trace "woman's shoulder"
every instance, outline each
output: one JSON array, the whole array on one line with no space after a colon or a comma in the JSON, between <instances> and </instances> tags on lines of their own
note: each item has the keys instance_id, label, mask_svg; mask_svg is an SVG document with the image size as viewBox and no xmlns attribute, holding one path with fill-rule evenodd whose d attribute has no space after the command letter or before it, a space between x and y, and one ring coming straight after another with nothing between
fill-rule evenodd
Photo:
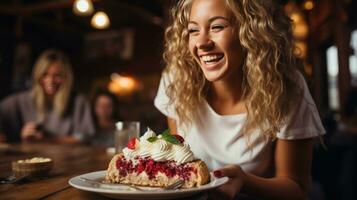
<instances>
[{"instance_id":1,"label":"woman's shoulder","mask_svg":"<svg viewBox=\"0 0 357 200\"><path fill-rule=\"evenodd\" d=\"M178 73L176 69L171 69L169 70L165 70L162 72L161 79L163 81L167 84L169 84L174 81L176 75L177 77Z\"/></svg>"},{"instance_id":2,"label":"woman's shoulder","mask_svg":"<svg viewBox=\"0 0 357 200\"><path fill-rule=\"evenodd\" d=\"M31 100L33 98L29 98L31 97L31 93L28 89L27 91L23 91L12 94L11 94L3 99L1 102L1 105L9 105L23 102Z\"/></svg>"},{"instance_id":3,"label":"woman's shoulder","mask_svg":"<svg viewBox=\"0 0 357 200\"><path fill-rule=\"evenodd\" d=\"M76 93L78 92L74 93L73 92L73 96L75 99L82 100L87 100L87 96L86 95L82 93Z\"/></svg>"},{"instance_id":4,"label":"woman's shoulder","mask_svg":"<svg viewBox=\"0 0 357 200\"><path fill-rule=\"evenodd\" d=\"M286 123L281 130L277 135L278 138L283 139L299 139L315 137L324 134L324 129L321 122L317 108L311 95L308 87L304 77L302 73L297 71L294 75L294 79L301 92L300 91L299 98L295 99L296 103L291 111L287 117Z\"/></svg>"},{"instance_id":5,"label":"woman's shoulder","mask_svg":"<svg viewBox=\"0 0 357 200\"><path fill-rule=\"evenodd\" d=\"M302 100L309 104L313 104L314 106L314 102L310 92L310 90L307 84L306 80L304 76L300 71L296 71L294 76L295 82L297 86L301 93Z\"/></svg>"},{"instance_id":6,"label":"woman's shoulder","mask_svg":"<svg viewBox=\"0 0 357 200\"><path fill-rule=\"evenodd\" d=\"M77 92L73 92L72 95L72 100L74 104L78 106L79 105L88 104L89 106L89 100L87 96L85 94Z\"/></svg>"},{"instance_id":7,"label":"woman's shoulder","mask_svg":"<svg viewBox=\"0 0 357 200\"><path fill-rule=\"evenodd\" d=\"M71 99L75 101L87 101L88 99L87 95L84 94L84 93L77 91L72 91L70 97L71 95Z\"/></svg>"},{"instance_id":8,"label":"woman's shoulder","mask_svg":"<svg viewBox=\"0 0 357 200\"><path fill-rule=\"evenodd\" d=\"M294 70L290 77L300 89L304 89L302 88L306 87L306 81L304 76L302 72L298 70Z\"/></svg>"},{"instance_id":9,"label":"woman's shoulder","mask_svg":"<svg viewBox=\"0 0 357 200\"><path fill-rule=\"evenodd\" d=\"M305 77L302 72L301 72L298 70L293 71L293 72L289 78L291 79L294 85L294 90L297 91L297 94L296 94L298 98L294 98L294 100L298 103L302 101L304 102L311 103L312 99L308 85Z\"/></svg>"}]
</instances>

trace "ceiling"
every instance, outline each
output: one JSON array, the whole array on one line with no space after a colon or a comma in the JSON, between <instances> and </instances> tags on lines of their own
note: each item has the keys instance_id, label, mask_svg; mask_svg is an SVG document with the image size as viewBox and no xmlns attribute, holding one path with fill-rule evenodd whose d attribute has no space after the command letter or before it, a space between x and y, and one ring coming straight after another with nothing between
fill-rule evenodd
<instances>
[{"instance_id":1,"label":"ceiling","mask_svg":"<svg viewBox=\"0 0 357 200\"><path fill-rule=\"evenodd\" d=\"M39 27L55 31L59 31L68 34L80 35L94 30L90 25L91 16L85 17L76 16L72 11L73 0L0 0L0 21L1 33L14 33L19 37L28 31L31 31L31 28ZM163 27L164 10L171 0L92 0L96 11L105 11L108 15L111 21L111 29L122 27L132 26L151 25Z\"/></svg>"},{"instance_id":2,"label":"ceiling","mask_svg":"<svg viewBox=\"0 0 357 200\"><path fill-rule=\"evenodd\" d=\"M81 35L95 30L90 25L91 16L87 17L76 16L72 11L73 0L0 0L0 34L14 35L20 39L22 35L32 31L30 30L36 28L58 32L70 35ZM102 10L107 13L111 21L111 25L110 29L116 29L131 26L135 27L149 25L158 26L163 28L165 23L167 11L171 4L178 0L92 0L96 11ZM343 0L353 24L355 24L356 15L354 9L356 9L356 0ZM291 0L300 5L305 1L302 0ZM277 0L282 4L285 4L290 0L281 0ZM320 4L324 0L314 0L315 4Z\"/></svg>"}]
</instances>

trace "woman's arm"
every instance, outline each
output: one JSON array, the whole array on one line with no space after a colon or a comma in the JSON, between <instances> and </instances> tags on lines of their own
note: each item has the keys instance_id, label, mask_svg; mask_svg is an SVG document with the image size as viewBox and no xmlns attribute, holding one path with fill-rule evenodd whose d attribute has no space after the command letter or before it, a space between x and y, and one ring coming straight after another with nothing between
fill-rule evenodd
<instances>
[{"instance_id":1,"label":"woman's arm","mask_svg":"<svg viewBox=\"0 0 357 200\"><path fill-rule=\"evenodd\" d=\"M26 122L23 126L21 130L21 138L22 142L40 141L40 140L44 139L44 133L43 135L42 130L39 129L37 124L35 123L37 122Z\"/></svg>"},{"instance_id":2,"label":"woman's arm","mask_svg":"<svg viewBox=\"0 0 357 200\"><path fill-rule=\"evenodd\" d=\"M62 137L61 137L54 140L55 143L62 144L77 144L81 142L82 141L78 140L79 139L71 135L67 135Z\"/></svg>"},{"instance_id":3,"label":"woman's arm","mask_svg":"<svg viewBox=\"0 0 357 200\"><path fill-rule=\"evenodd\" d=\"M168 126L170 130L171 134L177 134L177 129L176 122L175 120L171 118L167 118Z\"/></svg>"},{"instance_id":4,"label":"woman's arm","mask_svg":"<svg viewBox=\"0 0 357 200\"><path fill-rule=\"evenodd\" d=\"M233 165L228 166L217 171L214 173L223 176L228 176L234 184L229 184L222 186L219 190L227 195L231 198L235 196L234 192L243 193L254 198L263 199L272 199L276 200L281 199L283 200L306 199L310 181L310 167L312 159L312 155L313 139L291 140L284 140L278 139L277 141L275 153L275 166L276 170L275 177L271 178L262 178L248 173L244 173L239 166Z\"/></svg>"},{"instance_id":5,"label":"woman's arm","mask_svg":"<svg viewBox=\"0 0 357 200\"><path fill-rule=\"evenodd\" d=\"M0 132L0 143L6 143L7 142L7 138L6 138L5 134Z\"/></svg>"},{"instance_id":6,"label":"woman's arm","mask_svg":"<svg viewBox=\"0 0 357 200\"><path fill-rule=\"evenodd\" d=\"M251 175L247 175L242 192L249 194L255 194L259 197L270 199L306 199L307 194L310 183L310 169L312 158L313 139L293 140L284 140L278 139L275 152L275 164L276 170L275 177L270 179L264 179Z\"/></svg>"}]
</instances>

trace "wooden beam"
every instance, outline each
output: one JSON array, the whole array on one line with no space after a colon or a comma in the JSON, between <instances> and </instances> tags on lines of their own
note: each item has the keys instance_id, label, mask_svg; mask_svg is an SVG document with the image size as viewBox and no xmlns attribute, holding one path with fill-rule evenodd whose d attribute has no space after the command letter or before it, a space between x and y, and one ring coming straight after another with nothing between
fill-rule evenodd
<instances>
[{"instance_id":1,"label":"wooden beam","mask_svg":"<svg viewBox=\"0 0 357 200\"><path fill-rule=\"evenodd\" d=\"M155 25L160 27L164 27L164 20L160 17L155 15L149 11L144 8L140 7L141 6L136 6L132 4L120 1L107 1L110 3L115 6L117 6L123 10L129 11L133 13L138 15L141 19Z\"/></svg>"},{"instance_id":2,"label":"wooden beam","mask_svg":"<svg viewBox=\"0 0 357 200\"><path fill-rule=\"evenodd\" d=\"M58 9L69 8L67 7L72 7L74 0L56 0L58 1L54 1L39 3L31 5L23 6L25 5L16 5L0 6L0 14L9 15L29 15L35 13L46 12ZM92 0L93 3L101 1L102 0Z\"/></svg>"},{"instance_id":3,"label":"wooden beam","mask_svg":"<svg viewBox=\"0 0 357 200\"><path fill-rule=\"evenodd\" d=\"M45 27L50 30L53 31L57 31L61 33L62 34L75 35L80 36L84 34L85 32L81 30L77 27L70 26L66 24L62 23L64 22L61 23L47 19L33 16L26 18L26 21L28 21L34 24L36 24Z\"/></svg>"}]
</instances>

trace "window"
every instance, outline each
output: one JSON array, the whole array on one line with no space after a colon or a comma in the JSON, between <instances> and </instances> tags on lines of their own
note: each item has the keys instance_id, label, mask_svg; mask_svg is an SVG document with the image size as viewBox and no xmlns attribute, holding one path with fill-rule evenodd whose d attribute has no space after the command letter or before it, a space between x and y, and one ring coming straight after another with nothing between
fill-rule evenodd
<instances>
[{"instance_id":1,"label":"window","mask_svg":"<svg viewBox=\"0 0 357 200\"><path fill-rule=\"evenodd\" d=\"M328 48L326 53L327 57L327 68L328 92L329 106L331 110L338 110L340 107L339 97L338 84L338 55L337 48L336 46L332 46Z\"/></svg>"},{"instance_id":2,"label":"window","mask_svg":"<svg viewBox=\"0 0 357 200\"><path fill-rule=\"evenodd\" d=\"M353 86L357 86L357 30L354 30L351 35L351 42L350 44L353 49L354 53L354 54L350 56L349 61L349 65L351 76L351 85Z\"/></svg>"}]
</instances>

